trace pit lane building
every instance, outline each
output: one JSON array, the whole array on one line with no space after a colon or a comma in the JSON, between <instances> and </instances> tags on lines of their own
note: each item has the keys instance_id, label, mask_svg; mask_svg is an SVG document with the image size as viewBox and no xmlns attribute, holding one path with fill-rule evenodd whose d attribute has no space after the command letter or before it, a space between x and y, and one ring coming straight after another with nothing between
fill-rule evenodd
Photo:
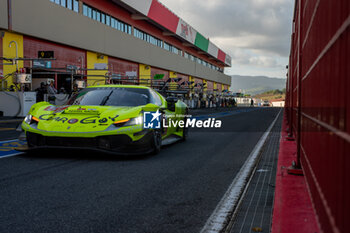
<instances>
[{"instance_id":1,"label":"pit lane building","mask_svg":"<svg viewBox=\"0 0 350 233\"><path fill-rule=\"evenodd\" d=\"M87 85L105 84L105 76L144 80L152 80L156 75L164 80L171 78L178 78L178 84L184 83L195 86L204 86L205 91L220 91L228 90L231 83L231 78L223 73L225 67L231 66L231 57L157 0L101 0L97 1L89 0L0 0L0 58L0 76L2 80L1 84L3 88L8 88L13 84L11 78L4 79L17 70L32 75L31 91L35 89L48 78L55 80L56 89L63 87L69 91L74 80L83 79ZM7 58L17 58L17 66L14 61Z\"/></svg>"}]
</instances>

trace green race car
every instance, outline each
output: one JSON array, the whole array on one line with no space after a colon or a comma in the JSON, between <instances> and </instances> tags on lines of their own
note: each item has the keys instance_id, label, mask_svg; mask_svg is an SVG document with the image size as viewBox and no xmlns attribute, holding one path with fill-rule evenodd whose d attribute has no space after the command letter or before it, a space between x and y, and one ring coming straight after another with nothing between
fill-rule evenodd
<instances>
[{"instance_id":1,"label":"green race car","mask_svg":"<svg viewBox=\"0 0 350 233\"><path fill-rule=\"evenodd\" d=\"M179 126L176 122L186 121L187 105L175 97L164 98L161 94L148 87L127 85L103 85L89 87L72 96L64 106L55 106L45 102L40 102L32 106L22 125L27 141L27 150L47 148L82 149L89 149L125 155L136 154L158 153L162 145L179 140L185 140L187 135L187 128ZM169 121L174 124L166 125Z\"/></svg>"}]
</instances>

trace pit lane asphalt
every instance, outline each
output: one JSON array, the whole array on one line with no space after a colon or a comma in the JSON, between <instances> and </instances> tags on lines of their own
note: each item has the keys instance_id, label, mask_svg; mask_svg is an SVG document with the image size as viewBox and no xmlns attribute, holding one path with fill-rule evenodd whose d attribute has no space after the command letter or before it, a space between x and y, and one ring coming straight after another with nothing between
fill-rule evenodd
<instances>
[{"instance_id":1,"label":"pit lane asphalt","mask_svg":"<svg viewBox=\"0 0 350 233\"><path fill-rule=\"evenodd\" d=\"M274 119L280 109L262 108L244 113L240 107L232 111L232 115L220 118L223 122L223 128L214 130L202 129L194 129L190 131L188 141L165 147L158 155L129 158L122 158L99 154L87 154L83 152L67 152L63 154L47 153L35 156L17 156L0 159L0 233L33 232L160 232L199 232L213 211L242 165L262 135ZM193 111L193 115L212 114L214 110Z\"/></svg>"}]
</instances>

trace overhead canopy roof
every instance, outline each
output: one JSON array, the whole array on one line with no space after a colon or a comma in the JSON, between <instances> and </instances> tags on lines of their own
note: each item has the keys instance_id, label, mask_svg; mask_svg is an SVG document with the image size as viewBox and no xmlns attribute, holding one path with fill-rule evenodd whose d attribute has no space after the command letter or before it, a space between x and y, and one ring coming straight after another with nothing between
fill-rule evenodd
<instances>
[{"instance_id":1,"label":"overhead canopy roof","mask_svg":"<svg viewBox=\"0 0 350 233\"><path fill-rule=\"evenodd\" d=\"M220 49L191 26L161 3L157 0L111 0L116 3L121 3L121 2L130 8L145 16L149 19L171 32L176 36L186 41L191 45L193 45L203 51L220 61L227 66L231 67L231 57Z\"/></svg>"}]
</instances>

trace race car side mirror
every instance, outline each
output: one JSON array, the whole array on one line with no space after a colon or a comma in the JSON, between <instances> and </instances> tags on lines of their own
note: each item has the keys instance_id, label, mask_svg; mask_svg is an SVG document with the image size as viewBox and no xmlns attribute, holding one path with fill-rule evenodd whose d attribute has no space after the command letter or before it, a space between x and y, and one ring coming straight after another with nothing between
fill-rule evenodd
<instances>
[{"instance_id":1,"label":"race car side mirror","mask_svg":"<svg viewBox=\"0 0 350 233\"><path fill-rule=\"evenodd\" d=\"M175 104L177 103L178 99L179 98L173 97L167 97L166 99L168 108L169 110L175 112Z\"/></svg>"},{"instance_id":2,"label":"race car side mirror","mask_svg":"<svg viewBox=\"0 0 350 233\"><path fill-rule=\"evenodd\" d=\"M157 111L158 108L159 110L159 106L158 106L154 104L150 103L148 104L143 107L142 108L143 111L150 112Z\"/></svg>"}]
</instances>

